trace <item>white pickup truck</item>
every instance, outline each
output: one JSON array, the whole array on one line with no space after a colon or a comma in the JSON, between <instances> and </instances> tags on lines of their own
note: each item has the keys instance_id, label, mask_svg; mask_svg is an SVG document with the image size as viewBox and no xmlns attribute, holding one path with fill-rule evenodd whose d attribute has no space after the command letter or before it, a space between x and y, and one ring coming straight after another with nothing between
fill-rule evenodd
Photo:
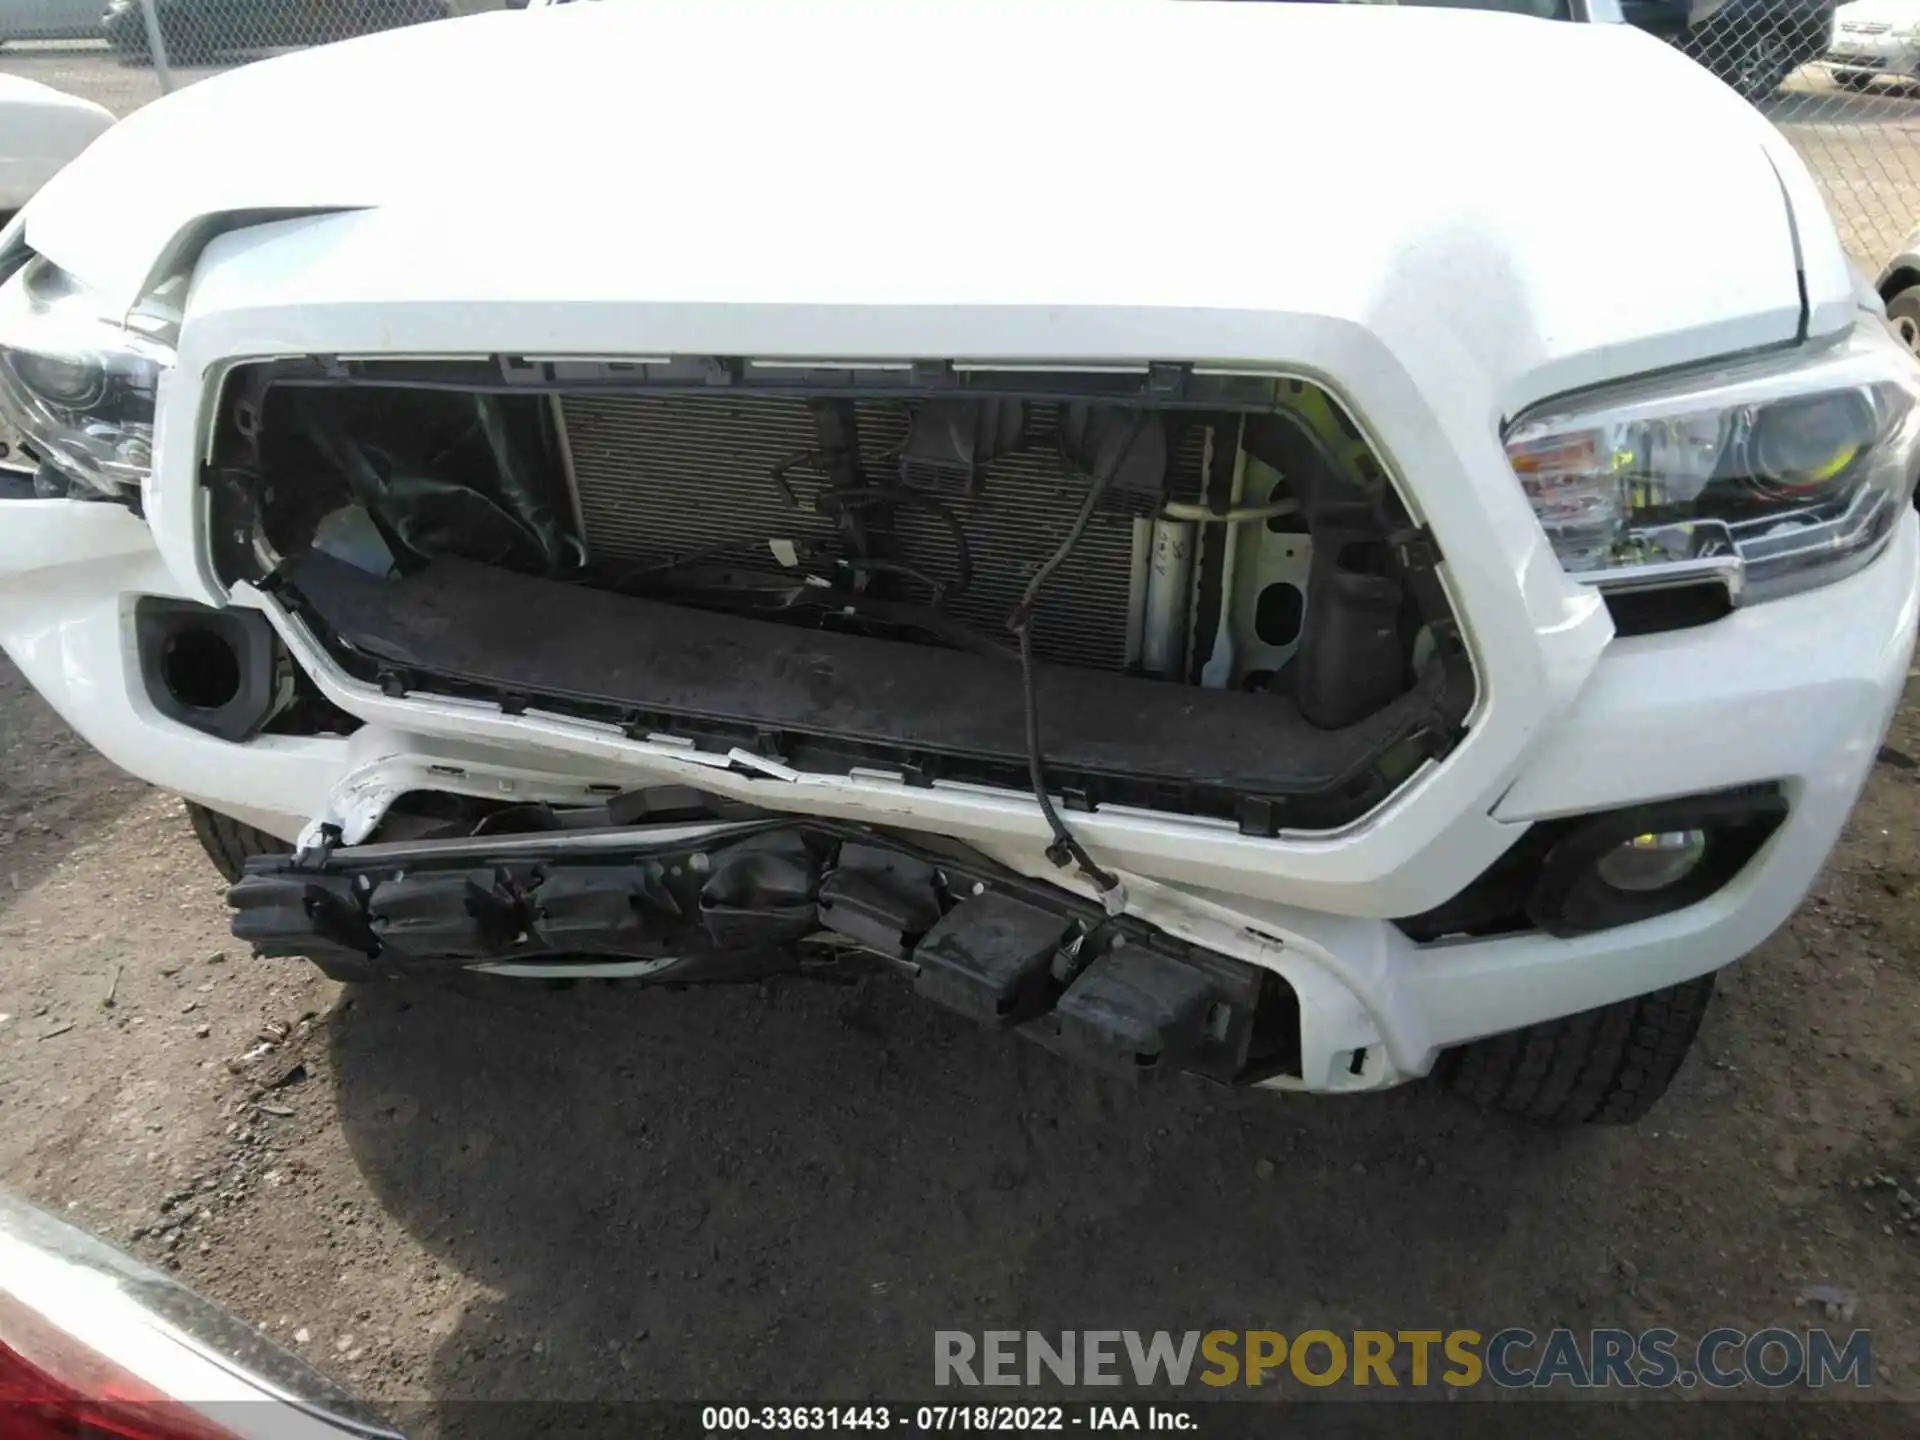
<instances>
[{"instance_id":1,"label":"white pickup truck","mask_svg":"<svg viewBox=\"0 0 1920 1440\"><path fill-rule=\"evenodd\" d=\"M1114 1072L1343 1093L1435 1074L1475 1101L1546 1122L1633 1120L1661 1094L1695 1034L1717 970L1758 945L1797 905L1841 830L1905 683L1919 604L1920 367L1854 274L1802 161L1749 104L1674 49L1626 27L1422 7L1049 0L632 0L454 20L264 62L196 85L122 121L0 233L0 404L40 462L33 484L0 499L0 643L47 699L112 760L184 796L249 942L354 980L459 969L687 982L870 964L963 1013ZM512 95L511 123L447 127Z\"/></svg>"}]
</instances>

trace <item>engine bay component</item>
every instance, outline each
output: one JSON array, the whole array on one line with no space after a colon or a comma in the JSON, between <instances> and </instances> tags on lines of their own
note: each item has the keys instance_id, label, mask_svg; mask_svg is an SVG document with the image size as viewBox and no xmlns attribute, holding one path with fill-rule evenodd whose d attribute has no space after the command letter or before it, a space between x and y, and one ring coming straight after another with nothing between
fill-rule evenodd
<instances>
[{"instance_id":1,"label":"engine bay component","mask_svg":"<svg viewBox=\"0 0 1920 1440\"><path fill-rule=\"evenodd\" d=\"M1064 855L1088 872L1062 813L1114 804L1231 819L1253 834L1345 824L1456 742L1473 700L1471 669L1433 568L1440 564L1338 403L1307 382L1230 376L985 372L924 363L872 372L779 369L766 385L744 383L754 364L720 357L694 374L678 361L587 367L521 362L275 361L235 371L208 473L220 575L255 583L298 611L343 669L396 695L437 692L552 710L806 770L887 769L913 784L981 783L1034 794Z\"/></svg>"},{"instance_id":2,"label":"engine bay component","mask_svg":"<svg viewBox=\"0 0 1920 1440\"><path fill-rule=\"evenodd\" d=\"M944 780L1028 788L1028 744L1019 669L1007 660L682 608L451 560L387 581L316 552L285 568L276 590L367 675L397 694L425 691L489 698L511 709L536 703L619 725L631 735L683 737L720 754L739 748L802 769L890 768L917 784ZM1186 687L1091 670L1046 687L1045 750L1051 783L1078 808L1105 803L1153 804L1255 824L1325 826L1364 812L1384 796L1400 763L1450 732L1471 692L1462 656L1429 665L1420 685L1356 725L1322 730L1273 696L1235 691L1196 695Z\"/></svg>"},{"instance_id":3,"label":"engine bay component","mask_svg":"<svg viewBox=\"0 0 1920 1440\"><path fill-rule=\"evenodd\" d=\"M1335 730L1376 711L1399 691L1408 653L1398 627L1404 594L1371 516L1355 506L1330 506L1316 516L1314 556L1308 582L1299 651L1298 697L1302 712L1314 725Z\"/></svg>"},{"instance_id":4,"label":"engine bay component","mask_svg":"<svg viewBox=\"0 0 1920 1440\"><path fill-rule=\"evenodd\" d=\"M1166 423L1161 413L1120 406L1077 404L1066 406L1060 417L1059 442L1061 452L1081 475L1105 477L1105 486L1110 492L1158 498L1165 492L1169 463Z\"/></svg>"},{"instance_id":5,"label":"engine bay component","mask_svg":"<svg viewBox=\"0 0 1920 1440\"><path fill-rule=\"evenodd\" d=\"M396 556L424 559L448 555L550 575L578 566L583 558L576 538L568 534L544 485L536 478L508 410L498 397L483 395L435 395L408 405L409 423L379 427L377 440L362 440L357 426L339 424L320 393L304 392L295 396L295 415L302 432Z\"/></svg>"},{"instance_id":6,"label":"engine bay component","mask_svg":"<svg viewBox=\"0 0 1920 1440\"><path fill-rule=\"evenodd\" d=\"M956 477L967 496L977 495L984 467L1025 447L1028 409L1022 400L962 400L930 399L913 412L900 457L901 481L911 485L916 479L930 480L936 487L949 476Z\"/></svg>"},{"instance_id":7,"label":"engine bay component","mask_svg":"<svg viewBox=\"0 0 1920 1440\"><path fill-rule=\"evenodd\" d=\"M1145 588L1141 649L1141 667L1150 676L1168 678L1177 675L1184 665L1191 598L1195 536L1194 523L1158 518L1152 522L1149 565Z\"/></svg>"}]
</instances>

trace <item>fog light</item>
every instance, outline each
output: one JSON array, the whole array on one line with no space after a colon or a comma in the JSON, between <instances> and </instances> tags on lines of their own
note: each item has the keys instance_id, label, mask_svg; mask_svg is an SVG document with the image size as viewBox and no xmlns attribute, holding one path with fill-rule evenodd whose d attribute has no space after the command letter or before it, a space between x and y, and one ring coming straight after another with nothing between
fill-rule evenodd
<instances>
[{"instance_id":1,"label":"fog light","mask_svg":"<svg viewBox=\"0 0 1920 1440\"><path fill-rule=\"evenodd\" d=\"M1703 830L1691 829L1661 833L1644 833L1631 838L1601 858L1596 865L1596 873L1602 881L1620 891L1637 894L1661 890L1678 883L1694 871L1705 856L1708 838Z\"/></svg>"},{"instance_id":2,"label":"fog light","mask_svg":"<svg viewBox=\"0 0 1920 1440\"><path fill-rule=\"evenodd\" d=\"M1525 909L1536 925L1551 936L1577 936L1667 914L1703 900L1731 881L1756 855L1787 815L1787 801L1775 786L1756 787L1648 804L1576 819L1554 839L1542 862Z\"/></svg>"}]
</instances>

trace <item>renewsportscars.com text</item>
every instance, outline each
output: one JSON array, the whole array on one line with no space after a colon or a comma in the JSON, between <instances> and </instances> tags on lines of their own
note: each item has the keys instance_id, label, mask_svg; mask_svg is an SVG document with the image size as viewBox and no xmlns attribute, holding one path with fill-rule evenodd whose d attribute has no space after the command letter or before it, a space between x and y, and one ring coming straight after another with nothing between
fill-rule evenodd
<instances>
[{"instance_id":1,"label":"renewsportscars.com text","mask_svg":"<svg viewBox=\"0 0 1920 1440\"><path fill-rule=\"evenodd\" d=\"M1532 1330L1511 1326L1487 1333L1475 1330L1309 1330L1290 1335L1275 1331L935 1331L933 1375L938 1386L981 1387L1042 1386L1224 1387L1293 1384L1317 1388L1339 1385L1397 1387L1600 1388L1870 1386L1873 1374L1870 1331L1854 1330L1842 1337L1819 1328L1804 1330L1715 1328L1687 1342L1673 1329Z\"/></svg>"}]
</instances>

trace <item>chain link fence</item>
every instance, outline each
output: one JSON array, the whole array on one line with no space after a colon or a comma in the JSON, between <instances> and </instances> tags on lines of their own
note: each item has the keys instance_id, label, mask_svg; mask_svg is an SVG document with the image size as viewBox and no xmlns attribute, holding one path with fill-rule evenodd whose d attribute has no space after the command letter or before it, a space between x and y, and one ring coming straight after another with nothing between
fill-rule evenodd
<instances>
[{"instance_id":1,"label":"chain link fence","mask_svg":"<svg viewBox=\"0 0 1920 1440\"><path fill-rule=\"evenodd\" d=\"M1654 0L1397 0L1402 3L1472 6L1552 16L1562 23L1592 23L1620 12L1625 20L1675 45L1756 104L1791 139L1819 178L1850 251L1869 273L1877 273L1920 219L1920 0ZM122 114L174 88L289 47L309 46L482 9L537 7L568 0L0 0L0 71L11 70L96 99ZM1712 161L1687 151L1687 136L1674 136L1676 179L1684 185L1685 167ZM1468 83L1499 85L1500 76L1484 73ZM1623 85L1621 103L1633 103L1630 86ZM31 43L35 22L45 44Z\"/></svg>"},{"instance_id":2,"label":"chain link fence","mask_svg":"<svg viewBox=\"0 0 1920 1440\"><path fill-rule=\"evenodd\" d=\"M1920 220L1920 0L1856 0L1837 6L1825 0L1712 0L1712 9L1667 37L1766 113L1799 150L1823 190L1850 252L1869 274L1876 274ZM1646 7L1627 1L1629 18L1641 18Z\"/></svg>"},{"instance_id":3,"label":"chain link fence","mask_svg":"<svg viewBox=\"0 0 1920 1440\"><path fill-rule=\"evenodd\" d=\"M152 63L162 91L174 86L173 68L229 64L287 48L310 46L447 18L456 13L454 0L108 0L103 22L105 38L116 54L131 63Z\"/></svg>"}]
</instances>

